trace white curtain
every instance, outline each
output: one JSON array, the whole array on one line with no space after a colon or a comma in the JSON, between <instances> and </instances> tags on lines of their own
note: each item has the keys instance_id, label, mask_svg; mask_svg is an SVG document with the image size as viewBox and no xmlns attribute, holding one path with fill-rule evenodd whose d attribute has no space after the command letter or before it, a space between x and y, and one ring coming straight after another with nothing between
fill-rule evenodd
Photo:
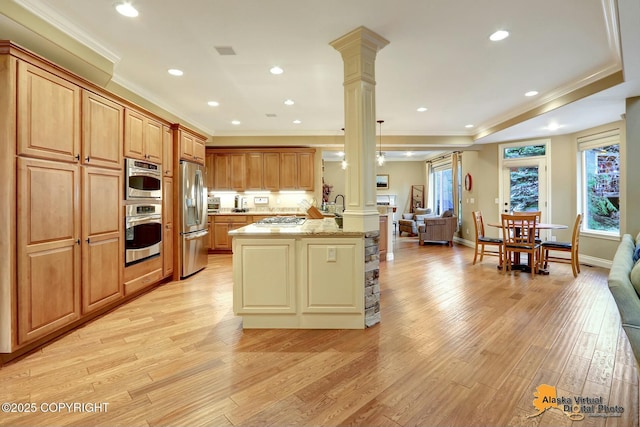
<instances>
[{"instance_id":1,"label":"white curtain","mask_svg":"<svg viewBox=\"0 0 640 427\"><path fill-rule=\"evenodd\" d=\"M430 197L432 193L430 185L430 180L432 176L433 171L432 170L432 164L429 160L425 163L426 171L424 198L425 199L424 206L426 208L427 208L431 207L430 202Z\"/></svg>"},{"instance_id":2,"label":"white curtain","mask_svg":"<svg viewBox=\"0 0 640 427\"><path fill-rule=\"evenodd\" d=\"M454 151L451 155L452 179L452 184L453 196L452 194L453 202L453 208L454 214L458 219L458 225L460 222L460 214L459 209L460 203L459 184L459 153Z\"/></svg>"}]
</instances>

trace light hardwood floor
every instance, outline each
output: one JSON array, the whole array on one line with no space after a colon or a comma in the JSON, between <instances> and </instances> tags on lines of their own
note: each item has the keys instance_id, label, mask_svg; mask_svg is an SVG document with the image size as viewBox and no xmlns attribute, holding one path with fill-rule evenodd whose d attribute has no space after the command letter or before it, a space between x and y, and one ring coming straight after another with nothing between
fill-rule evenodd
<instances>
[{"instance_id":1,"label":"light hardwood floor","mask_svg":"<svg viewBox=\"0 0 640 427\"><path fill-rule=\"evenodd\" d=\"M569 264L552 264L550 275L532 277L526 273L504 275L496 270L494 256L472 267L473 250L461 246L417 245L417 238L395 238L395 260L383 264L380 271L382 323L368 330L244 330L232 311L231 255L211 255L207 269L188 280L166 284L111 312L35 352L0 369L0 402L36 403L37 413L0 413L0 425L137 426L231 426L292 425L427 426L515 425L638 426L638 375L635 361L606 284L607 270L583 266L581 274L574 280ZM589 417L573 422L559 410L551 409L532 419L534 392L542 383L555 386L559 396L602 397L605 404L625 407L621 417ZM96 413L60 411L43 413L42 403L107 403L106 412Z\"/></svg>"}]
</instances>

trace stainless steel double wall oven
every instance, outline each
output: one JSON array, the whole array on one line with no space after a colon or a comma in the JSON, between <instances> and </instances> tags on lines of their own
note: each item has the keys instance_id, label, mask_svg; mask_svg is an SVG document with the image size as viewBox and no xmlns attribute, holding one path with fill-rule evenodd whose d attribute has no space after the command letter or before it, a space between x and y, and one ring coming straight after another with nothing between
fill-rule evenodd
<instances>
[{"instance_id":1,"label":"stainless steel double wall oven","mask_svg":"<svg viewBox=\"0 0 640 427\"><path fill-rule=\"evenodd\" d=\"M126 159L125 171L125 193L126 197L125 210L125 265L130 265L161 254L162 235L162 169L159 165L135 159Z\"/></svg>"}]
</instances>

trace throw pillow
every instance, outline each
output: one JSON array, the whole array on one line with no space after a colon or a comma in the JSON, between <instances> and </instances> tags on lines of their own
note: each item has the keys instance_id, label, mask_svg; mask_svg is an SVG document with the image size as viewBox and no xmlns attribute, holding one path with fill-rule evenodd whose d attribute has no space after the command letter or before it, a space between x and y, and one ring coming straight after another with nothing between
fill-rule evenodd
<instances>
[{"instance_id":1,"label":"throw pillow","mask_svg":"<svg viewBox=\"0 0 640 427\"><path fill-rule=\"evenodd\" d=\"M453 210L449 209L449 210L444 211L442 215L443 219L445 217L452 217L453 215Z\"/></svg>"},{"instance_id":2,"label":"throw pillow","mask_svg":"<svg viewBox=\"0 0 640 427\"><path fill-rule=\"evenodd\" d=\"M425 215L415 215L415 218L416 222L420 223L424 223L425 219L426 218L430 215L427 214L423 214Z\"/></svg>"},{"instance_id":3,"label":"throw pillow","mask_svg":"<svg viewBox=\"0 0 640 427\"><path fill-rule=\"evenodd\" d=\"M635 289L640 289L640 261L639 261L637 262L636 262L630 273L630 280Z\"/></svg>"},{"instance_id":4,"label":"throw pillow","mask_svg":"<svg viewBox=\"0 0 640 427\"><path fill-rule=\"evenodd\" d=\"M633 259L634 263L636 263L640 258L640 243L638 243L634 250Z\"/></svg>"},{"instance_id":5,"label":"throw pillow","mask_svg":"<svg viewBox=\"0 0 640 427\"><path fill-rule=\"evenodd\" d=\"M414 214L410 213L403 213L402 216L403 219L408 220L413 220Z\"/></svg>"}]
</instances>

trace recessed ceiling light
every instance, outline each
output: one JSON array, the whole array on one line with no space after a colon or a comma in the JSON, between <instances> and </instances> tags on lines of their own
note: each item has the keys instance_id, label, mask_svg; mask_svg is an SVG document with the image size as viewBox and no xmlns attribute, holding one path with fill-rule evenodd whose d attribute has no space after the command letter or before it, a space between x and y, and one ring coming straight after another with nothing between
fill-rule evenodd
<instances>
[{"instance_id":1,"label":"recessed ceiling light","mask_svg":"<svg viewBox=\"0 0 640 427\"><path fill-rule=\"evenodd\" d=\"M295 102L291 99L286 99L284 102L284 104L290 106L295 104Z\"/></svg>"},{"instance_id":2,"label":"recessed ceiling light","mask_svg":"<svg viewBox=\"0 0 640 427\"><path fill-rule=\"evenodd\" d=\"M208 105L212 107L216 107L219 106L219 102L215 101L211 101L207 102Z\"/></svg>"},{"instance_id":3,"label":"recessed ceiling light","mask_svg":"<svg viewBox=\"0 0 640 427\"><path fill-rule=\"evenodd\" d=\"M337 156L342 157L346 154L345 153L341 151L340 151L336 153Z\"/></svg>"},{"instance_id":4,"label":"recessed ceiling light","mask_svg":"<svg viewBox=\"0 0 640 427\"><path fill-rule=\"evenodd\" d=\"M233 125L239 125L242 123L238 120L232 120L231 123Z\"/></svg>"},{"instance_id":5,"label":"recessed ceiling light","mask_svg":"<svg viewBox=\"0 0 640 427\"><path fill-rule=\"evenodd\" d=\"M499 41L504 39L508 37L509 36L509 32L505 30L499 30L490 35L489 39L492 41Z\"/></svg>"},{"instance_id":6,"label":"recessed ceiling light","mask_svg":"<svg viewBox=\"0 0 640 427\"><path fill-rule=\"evenodd\" d=\"M561 126L559 124L555 123L551 123L547 126L547 130L553 131L558 130Z\"/></svg>"},{"instance_id":7,"label":"recessed ceiling light","mask_svg":"<svg viewBox=\"0 0 640 427\"><path fill-rule=\"evenodd\" d=\"M532 90L533 91L529 91L525 93L525 96L530 97L534 96L538 94L538 91Z\"/></svg>"},{"instance_id":8,"label":"recessed ceiling light","mask_svg":"<svg viewBox=\"0 0 640 427\"><path fill-rule=\"evenodd\" d=\"M174 76L182 76L184 74L182 70L176 69L170 69L169 68L168 73Z\"/></svg>"},{"instance_id":9,"label":"recessed ceiling light","mask_svg":"<svg viewBox=\"0 0 640 427\"><path fill-rule=\"evenodd\" d=\"M293 120L293 123L296 124L300 124L302 123L301 120L295 119L297 120Z\"/></svg>"},{"instance_id":10,"label":"recessed ceiling light","mask_svg":"<svg viewBox=\"0 0 640 427\"><path fill-rule=\"evenodd\" d=\"M270 71L272 74L277 75L282 74L284 71L281 67L277 66L275 66L271 68Z\"/></svg>"},{"instance_id":11,"label":"recessed ceiling light","mask_svg":"<svg viewBox=\"0 0 640 427\"><path fill-rule=\"evenodd\" d=\"M118 3L115 7L118 12L119 13L124 16L129 17L137 17L139 13L138 12L131 4L127 2L122 2L124 3Z\"/></svg>"},{"instance_id":12,"label":"recessed ceiling light","mask_svg":"<svg viewBox=\"0 0 640 427\"><path fill-rule=\"evenodd\" d=\"M424 112L428 110L426 107L420 107L416 109L418 110L416 111L420 112Z\"/></svg>"},{"instance_id":13,"label":"recessed ceiling light","mask_svg":"<svg viewBox=\"0 0 640 427\"><path fill-rule=\"evenodd\" d=\"M409 151L405 153L406 158L407 157L409 157L413 156L413 153Z\"/></svg>"},{"instance_id":14,"label":"recessed ceiling light","mask_svg":"<svg viewBox=\"0 0 640 427\"><path fill-rule=\"evenodd\" d=\"M475 126L472 124L469 124L465 125L465 128L472 128Z\"/></svg>"}]
</instances>

